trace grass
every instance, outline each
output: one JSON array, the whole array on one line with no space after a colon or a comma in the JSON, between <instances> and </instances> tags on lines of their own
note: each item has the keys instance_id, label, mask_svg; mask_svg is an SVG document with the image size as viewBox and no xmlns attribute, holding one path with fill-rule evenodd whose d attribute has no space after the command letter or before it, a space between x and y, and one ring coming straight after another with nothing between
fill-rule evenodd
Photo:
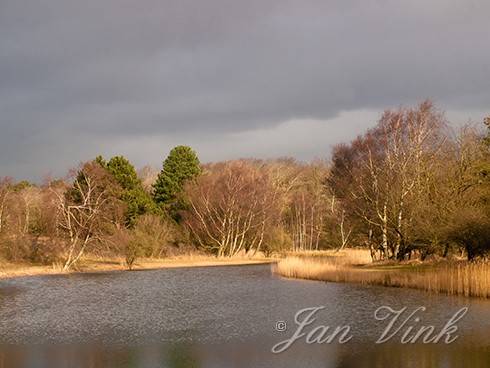
<instances>
[{"instance_id":1,"label":"grass","mask_svg":"<svg viewBox=\"0 0 490 368\"><path fill-rule=\"evenodd\" d=\"M127 270L124 258L106 258L87 255L71 270L67 272L63 272L60 265L56 264L52 265L34 265L27 263L22 263L0 262L0 279L25 276L54 274L73 273L88 273L99 272L120 271ZM189 253L187 254L163 258L141 258L136 261L133 270L186 267L195 267L229 265L241 265L250 264L271 263L273 260L269 258L259 257L245 257L247 256L229 258L225 257L218 258L212 255L198 254Z\"/></svg>"},{"instance_id":2,"label":"grass","mask_svg":"<svg viewBox=\"0 0 490 368\"><path fill-rule=\"evenodd\" d=\"M376 285L411 288L451 295L460 295L485 298L490 298L490 263L483 262L479 263L459 262L425 263L402 263L374 264L366 257L370 253L357 250L346 250L342 255L332 255L330 251L321 255L301 254L297 256L289 256L273 265L273 272L285 277L337 282L348 282L369 285Z\"/></svg>"}]
</instances>

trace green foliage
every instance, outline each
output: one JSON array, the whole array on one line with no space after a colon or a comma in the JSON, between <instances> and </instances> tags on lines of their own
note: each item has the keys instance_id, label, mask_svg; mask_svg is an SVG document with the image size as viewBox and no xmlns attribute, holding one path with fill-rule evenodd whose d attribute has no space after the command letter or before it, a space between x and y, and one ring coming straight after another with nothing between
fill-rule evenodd
<instances>
[{"instance_id":1,"label":"green foliage","mask_svg":"<svg viewBox=\"0 0 490 368\"><path fill-rule=\"evenodd\" d=\"M151 197L144 189L133 165L124 156L116 156L107 161L101 156L97 156L95 160L85 165L83 169L79 171L74 183L74 188L79 184L82 188L86 186L86 171L97 172L98 186L106 190L121 201L125 206L124 217L125 225L129 227L133 226L137 217L147 213L157 213L158 209ZM78 190L70 190L69 194L75 202L80 202L81 199Z\"/></svg>"},{"instance_id":2,"label":"green foliage","mask_svg":"<svg viewBox=\"0 0 490 368\"><path fill-rule=\"evenodd\" d=\"M104 168L106 168L107 164L107 163L103 157L104 156L98 155L95 159L94 161Z\"/></svg>"},{"instance_id":3,"label":"green foliage","mask_svg":"<svg viewBox=\"0 0 490 368\"><path fill-rule=\"evenodd\" d=\"M128 190L125 191L121 199L127 204L127 223L129 226L133 226L137 218L145 214L152 213L160 213L158 208L153 201L151 197L142 187L139 187L134 189Z\"/></svg>"},{"instance_id":4,"label":"green foliage","mask_svg":"<svg viewBox=\"0 0 490 368\"><path fill-rule=\"evenodd\" d=\"M121 187L123 189L120 198L127 205L126 214L126 225L133 226L137 217L149 213L157 213L157 208L150 195L145 191L133 165L123 156L116 156L112 158L106 163L104 159L100 156L95 160L107 169L107 170Z\"/></svg>"},{"instance_id":5,"label":"green foliage","mask_svg":"<svg viewBox=\"0 0 490 368\"><path fill-rule=\"evenodd\" d=\"M125 157L121 156L115 156L108 161L106 165L107 170L111 173L122 188L126 190L132 190L137 189L141 186L141 182L138 177L136 171L134 167ZM105 163L101 157L98 162Z\"/></svg>"},{"instance_id":6,"label":"green foliage","mask_svg":"<svg viewBox=\"0 0 490 368\"><path fill-rule=\"evenodd\" d=\"M30 187L33 187L34 185L28 181L27 180L23 180L13 185L12 186L12 190L15 192L20 192Z\"/></svg>"},{"instance_id":7,"label":"green foliage","mask_svg":"<svg viewBox=\"0 0 490 368\"><path fill-rule=\"evenodd\" d=\"M66 191L66 197L71 201L75 203L83 203L83 194L87 189L89 180L93 181L93 190L95 190L97 195L104 191L108 196L119 197L121 194L121 188L110 173L96 161L94 160L84 164L77 173L76 177L71 187Z\"/></svg>"},{"instance_id":8,"label":"green foliage","mask_svg":"<svg viewBox=\"0 0 490 368\"><path fill-rule=\"evenodd\" d=\"M169 209L172 207L178 207L178 196L183 191L184 185L187 181L196 177L201 173L200 162L195 152L189 146L177 146L171 150L163 164L163 168L153 186L153 197L156 203L162 207Z\"/></svg>"}]
</instances>

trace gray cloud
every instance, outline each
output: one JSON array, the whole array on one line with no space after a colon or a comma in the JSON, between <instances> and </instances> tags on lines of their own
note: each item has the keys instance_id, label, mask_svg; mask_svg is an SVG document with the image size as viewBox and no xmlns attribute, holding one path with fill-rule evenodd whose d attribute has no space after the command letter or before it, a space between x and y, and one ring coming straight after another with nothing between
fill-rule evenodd
<instances>
[{"instance_id":1,"label":"gray cloud","mask_svg":"<svg viewBox=\"0 0 490 368\"><path fill-rule=\"evenodd\" d=\"M51 170L59 174L80 160L102 153L122 153L139 163L160 161L172 145L187 141L199 147L203 160L236 157L237 144L241 155L271 155L288 153L303 158L326 155L329 146L342 137L351 137L359 132L354 124L347 124L338 114L351 111L357 118L362 111L372 125L372 113L387 107L413 103L430 96L443 108L478 119L489 103L490 50L487 43L490 38L487 16L490 12L490 3L485 0L443 0L402 2L393 0L334 1L314 0L297 1L161 0L45 0L1 0L0 10L0 175L37 178ZM304 119L315 119L314 129L310 123L283 128ZM265 134L272 143L269 152L259 140ZM324 144L317 137L320 131L325 133ZM282 144L288 142L289 152Z\"/></svg>"}]
</instances>

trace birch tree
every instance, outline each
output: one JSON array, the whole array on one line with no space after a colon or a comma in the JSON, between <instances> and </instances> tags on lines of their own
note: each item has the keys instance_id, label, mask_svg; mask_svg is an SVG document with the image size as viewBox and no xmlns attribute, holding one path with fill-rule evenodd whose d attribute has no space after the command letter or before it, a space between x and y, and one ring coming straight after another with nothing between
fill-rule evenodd
<instances>
[{"instance_id":1,"label":"birch tree","mask_svg":"<svg viewBox=\"0 0 490 368\"><path fill-rule=\"evenodd\" d=\"M332 174L329 183L331 189L355 215L364 222L368 234L373 234L377 242L371 246L380 253L382 258L402 258L410 252L410 248L413 220L416 215L413 205L417 198L426 191L427 178L431 171L436 158L446 139L443 133L445 122L443 115L437 111L429 101L425 101L416 108L412 109L401 108L393 111L389 110L383 114L377 126L355 140L348 146L338 146L334 152Z\"/></svg>"},{"instance_id":2,"label":"birch tree","mask_svg":"<svg viewBox=\"0 0 490 368\"><path fill-rule=\"evenodd\" d=\"M58 236L62 239L63 249L63 271L71 268L81 259L88 247L100 240L105 229L111 222L113 209L118 205L114 188L118 187L103 168L98 163L92 162L84 165L79 172L71 188L66 192L52 188L52 192L57 200L57 220Z\"/></svg>"},{"instance_id":3,"label":"birch tree","mask_svg":"<svg viewBox=\"0 0 490 368\"><path fill-rule=\"evenodd\" d=\"M321 162L317 162L307 165L303 165L299 168L301 170L296 183L292 190L288 203L288 210L286 214L286 219L287 227L293 242L293 250L297 251L312 250L318 250L322 236L324 235L324 227L328 209L327 193L324 183L328 173L326 165Z\"/></svg>"},{"instance_id":4,"label":"birch tree","mask_svg":"<svg viewBox=\"0 0 490 368\"><path fill-rule=\"evenodd\" d=\"M274 190L267 175L266 170L262 170L255 164L242 160L215 164L205 168L205 172L192 183L188 184L186 188L186 196L190 207L185 216L185 222L202 248L213 250L219 256L233 256L243 251L255 253L260 250L264 240L265 233L273 220L273 215L277 212L274 207Z\"/></svg>"},{"instance_id":5,"label":"birch tree","mask_svg":"<svg viewBox=\"0 0 490 368\"><path fill-rule=\"evenodd\" d=\"M7 220L8 203L12 190L12 179L8 178L2 178L0 181L0 236L5 230Z\"/></svg>"}]
</instances>

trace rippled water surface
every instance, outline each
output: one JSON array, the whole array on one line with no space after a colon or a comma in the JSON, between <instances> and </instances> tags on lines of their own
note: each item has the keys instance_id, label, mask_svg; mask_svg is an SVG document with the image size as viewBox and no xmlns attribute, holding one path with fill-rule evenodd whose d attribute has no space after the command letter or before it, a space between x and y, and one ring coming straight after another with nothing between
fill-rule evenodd
<instances>
[{"instance_id":1,"label":"rippled water surface","mask_svg":"<svg viewBox=\"0 0 490 368\"><path fill-rule=\"evenodd\" d=\"M442 296L412 290L293 280L287 280L271 275L269 265L253 266L214 267L60 276L29 277L0 281L0 367L231 367L490 367L490 301ZM418 325L433 325L440 329L458 309L467 306L470 310L459 323L458 340L450 345L401 345L399 335L383 346L374 343L387 324L374 319L374 310L383 305L411 310L423 305L427 308ZM350 325L353 339L343 346L338 343L307 345L303 338L282 354L273 354L270 349L277 343L292 336L295 330L294 315L300 308L324 306L307 332L319 324L331 326ZM277 331L277 321L284 321L280 328L286 331Z\"/></svg>"}]
</instances>

